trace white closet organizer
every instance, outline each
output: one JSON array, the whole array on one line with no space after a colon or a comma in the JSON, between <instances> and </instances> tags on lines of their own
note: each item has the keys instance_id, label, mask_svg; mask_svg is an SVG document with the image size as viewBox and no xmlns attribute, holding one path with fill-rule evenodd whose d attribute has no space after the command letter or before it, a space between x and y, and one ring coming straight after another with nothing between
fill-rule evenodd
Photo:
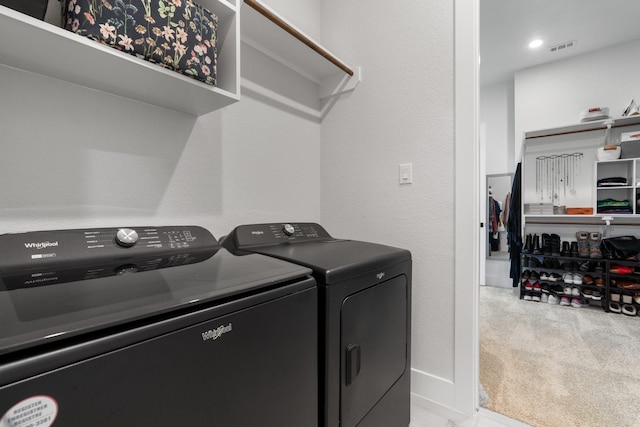
<instances>
[{"instance_id":1,"label":"white closet organizer","mask_svg":"<svg viewBox=\"0 0 640 427\"><path fill-rule=\"evenodd\" d=\"M605 121L599 121L525 133L522 154L522 237L537 235L542 244L542 234L557 234L562 242L577 243L576 233L583 232L598 233L596 239L626 235L638 235L640 212L636 206L640 184L640 159L622 159L607 161L597 161L597 149L604 144ZM544 301L546 291L553 290L554 297L565 298L564 305L573 304L578 297L577 307L581 305L614 313L623 313L634 317L640 310L640 301L633 299L640 288L640 281L636 274L622 274L620 265L633 271L640 268L640 262L625 260L591 259L577 256L560 248L560 253L522 254L522 270L523 276L520 289L520 297L534 301ZM566 206L592 208L593 215L544 214L527 213L524 209L527 205L535 207L541 203ZM598 200L609 199L628 200L630 210L626 212L598 212ZM614 135L640 128L640 116L614 119ZM537 163L541 158L561 160L552 165L553 169L541 169ZM599 185L598 181L607 178L623 178L614 186ZM580 152L580 166L576 167L577 161L567 162L567 157ZM540 179L541 174L545 175L546 179Z\"/></svg>"},{"instance_id":2,"label":"white closet organizer","mask_svg":"<svg viewBox=\"0 0 640 427\"><path fill-rule=\"evenodd\" d=\"M597 204L594 208L594 212L599 214L597 205L599 200L607 199L620 200L628 200L630 203L631 214L636 215L640 214L640 211L637 206L638 194L640 187L638 184L640 177L639 163L640 159L632 158L596 162L594 174L596 180L595 193L594 198ZM602 179L608 178L624 178L627 185L607 186L597 183ZM604 215L610 215L612 214L602 213Z\"/></svg>"},{"instance_id":3,"label":"white closet organizer","mask_svg":"<svg viewBox=\"0 0 640 427\"><path fill-rule=\"evenodd\" d=\"M218 60L217 75L218 85L214 87L123 52L0 5L0 64L57 79L153 105L197 116L222 108L240 99L239 56L239 23L236 0L202 0L198 2L218 16Z\"/></svg>"},{"instance_id":4,"label":"white closet organizer","mask_svg":"<svg viewBox=\"0 0 640 427\"><path fill-rule=\"evenodd\" d=\"M636 206L637 194L640 189L640 159L623 159L608 161L597 161L597 148L602 146L606 126L603 121L593 122L535 131L525 133L523 145L522 182L523 228L528 224L544 224L605 225L613 223L618 224L638 224L640 211ZM536 159L542 156L558 156L576 153L582 153L579 169L570 169L571 175L568 182L562 182L561 185L572 184L566 188L562 187L553 192L557 199L549 198L548 192L541 195L535 183L539 180ZM536 207L542 203L560 205L568 207L592 207L593 215L539 214L525 211L525 205ZM598 200L609 198L617 200L629 200L632 210L631 214L612 214L608 213L598 214ZM640 116L615 119L612 126L614 134L640 128ZM627 185L615 187L604 187L597 184L599 178L622 177L627 178Z\"/></svg>"}]
</instances>

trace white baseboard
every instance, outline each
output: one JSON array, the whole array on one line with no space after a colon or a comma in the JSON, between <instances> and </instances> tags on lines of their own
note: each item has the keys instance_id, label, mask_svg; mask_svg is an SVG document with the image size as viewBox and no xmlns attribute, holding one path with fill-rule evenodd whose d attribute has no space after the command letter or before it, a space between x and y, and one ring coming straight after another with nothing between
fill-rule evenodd
<instances>
[{"instance_id":1,"label":"white baseboard","mask_svg":"<svg viewBox=\"0 0 640 427\"><path fill-rule=\"evenodd\" d=\"M455 392L454 383L449 380L429 374L415 369L411 369L411 392L421 398L433 402L438 405L448 408L454 408L455 404Z\"/></svg>"}]
</instances>

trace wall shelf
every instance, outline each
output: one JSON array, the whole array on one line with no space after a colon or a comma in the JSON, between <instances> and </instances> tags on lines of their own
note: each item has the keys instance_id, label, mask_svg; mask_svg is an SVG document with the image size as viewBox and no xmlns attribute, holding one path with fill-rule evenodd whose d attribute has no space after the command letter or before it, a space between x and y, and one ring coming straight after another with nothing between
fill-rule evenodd
<instances>
[{"instance_id":1,"label":"wall shelf","mask_svg":"<svg viewBox=\"0 0 640 427\"><path fill-rule=\"evenodd\" d=\"M247 44L309 79L320 86L319 97L324 98L353 90L360 80L360 69L356 67L351 67L319 43L310 37L281 15L258 0L245 0L241 10L241 36L242 42Z\"/></svg>"},{"instance_id":2,"label":"wall shelf","mask_svg":"<svg viewBox=\"0 0 640 427\"><path fill-rule=\"evenodd\" d=\"M617 118L583 123L535 131L530 131L525 133L524 139L527 140L538 138L571 134L594 131L595 130L602 130L606 129L606 121L611 120L613 121L612 128L614 128L640 124L640 115L636 115L634 116Z\"/></svg>"},{"instance_id":3,"label":"wall shelf","mask_svg":"<svg viewBox=\"0 0 640 427\"><path fill-rule=\"evenodd\" d=\"M239 66L239 30L236 7L226 0L201 0L201 4L217 15L219 19L218 36L218 86L214 87L128 54L2 6L0 12L0 64L68 82L148 104L197 116L222 108L239 100L240 92Z\"/></svg>"}]
</instances>

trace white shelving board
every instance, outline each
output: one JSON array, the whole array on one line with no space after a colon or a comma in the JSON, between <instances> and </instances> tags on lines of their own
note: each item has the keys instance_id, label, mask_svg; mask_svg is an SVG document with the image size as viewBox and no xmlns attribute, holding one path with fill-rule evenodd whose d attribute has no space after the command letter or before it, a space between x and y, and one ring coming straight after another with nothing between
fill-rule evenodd
<instances>
[{"instance_id":1,"label":"white shelving board","mask_svg":"<svg viewBox=\"0 0 640 427\"><path fill-rule=\"evenodd\" d=\"M525 140L529 140L539 138L584 132L607 129L606 128L605 120L601 120L597 121L588 122L540 130L526 132L524 136ZM640 124L640 115L627 117L612 118L613 122L613 128Z\"/></svg>"},{"instance_id":2,"label":"white shelving board","mask_svg":"<svg viewBox=\"0 0 640 427\"><path fill-rule=\"evenodd\" d=\"M239 27L236 6L224 0L205 0L200 3L219 17L218 40L218 85L214 87L144 60L0 5L0 64L57 79L145 103L197 116L222 108L239 100Z\"/></svg>"}]
</instances>

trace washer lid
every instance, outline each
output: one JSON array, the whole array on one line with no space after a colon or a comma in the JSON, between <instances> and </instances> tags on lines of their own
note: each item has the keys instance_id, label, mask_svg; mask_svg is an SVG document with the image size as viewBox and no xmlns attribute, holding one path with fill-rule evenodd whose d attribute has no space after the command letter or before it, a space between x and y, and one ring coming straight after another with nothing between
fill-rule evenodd
<instances>
[{"instance_id":1,"label":"washer lid","mask_svg":"<svg viewBox=\"0 0 640 427\"><path fill-rule=\"evenodd\" d=\"M217 304L221 300L235 299L302 278L308 277L310 270L300 266L259 255L240 257L232 255L223 249L212 248L189 251L180 251L167 255L150 258L121 260L77 265L46 266L38 269L5 273L0 278L0 355L136 321L150 321L154 317L185 309L197 309Z\"/></svg>"}]
</instances>

